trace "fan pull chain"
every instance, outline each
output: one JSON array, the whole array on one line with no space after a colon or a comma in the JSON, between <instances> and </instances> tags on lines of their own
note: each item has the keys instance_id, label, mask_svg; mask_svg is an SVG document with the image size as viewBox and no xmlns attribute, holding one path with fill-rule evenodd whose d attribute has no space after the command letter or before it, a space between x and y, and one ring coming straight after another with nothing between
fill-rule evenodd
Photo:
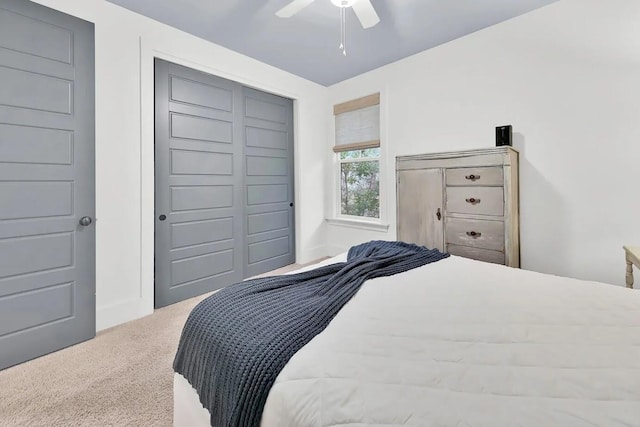
<instances>
[{"instance_id":1,"label":"fan pull chain","mask_svg":"<svg viewBox=\"0 0 640 427\"><path fill-rule=\"evenodd\" d=\"M341 43L339 48L342 52L345 57L346 55L346 7L342 6L344 7L340 7L341 15Z\"/></svg>"},{"instance_id":2,"label":"fan pull chain","mask_svg":"<svg viewBox=\"0 0 640 427\"><path fill-rule=\"evenodd\" d=\"M344 49L344 39L343 22L342 20L343 16L343 10L344 9L340 8L340 32L341 30L340 37L340 44L339 49L342 50Z\"/></svg>"}]
</instances>

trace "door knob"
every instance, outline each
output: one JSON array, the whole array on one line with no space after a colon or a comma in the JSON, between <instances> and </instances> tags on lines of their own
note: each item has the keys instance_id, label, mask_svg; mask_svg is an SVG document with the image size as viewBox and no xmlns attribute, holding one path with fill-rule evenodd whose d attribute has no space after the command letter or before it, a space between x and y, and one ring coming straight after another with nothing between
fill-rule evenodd
<instances>
[{"instance_id":1,"label":"door knob","mask_svg":"<svg viewBox=\"0 0 640 427\"><path fill-rule=\"evenodd\" d=\"M92 218L87 216L83 216L79 221L79 224L86 227L87 226L89 226L92 222Z\"/></svg>"}]
</instances>

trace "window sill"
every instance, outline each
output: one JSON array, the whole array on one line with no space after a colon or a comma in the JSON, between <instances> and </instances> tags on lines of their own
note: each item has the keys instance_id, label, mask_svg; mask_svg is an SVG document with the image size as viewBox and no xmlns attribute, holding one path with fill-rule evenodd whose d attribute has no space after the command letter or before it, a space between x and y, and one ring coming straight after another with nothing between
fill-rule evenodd
<instances>
[{"instance_id":1,"label":"window sill","mask_svg":"<svg viewBox=\"0 0 640 427\"><path fill-rule=\"evenodd\" d=\"M362 229L374 231L384 232L388 231L389 224L385 224L378 222L363 220L352 219L336 218L326 218L326 222L330 225L338 226L342 227Z\"/></svg>"}]
</instances>

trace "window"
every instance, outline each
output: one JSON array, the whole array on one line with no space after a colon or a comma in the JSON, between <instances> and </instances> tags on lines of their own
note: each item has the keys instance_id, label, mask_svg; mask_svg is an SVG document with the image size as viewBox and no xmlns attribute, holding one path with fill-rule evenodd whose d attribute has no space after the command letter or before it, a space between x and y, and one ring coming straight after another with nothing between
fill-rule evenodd
<instances>
[{"instance_id":1,"label":"window","mask_svg":"<svg viewBox=\"0 0 640 427\"><path fill-rule=\"evenodd\" d=\"M341 215L375 218L379 218L379 162L380 148L375 148L339 152L340 192L340 211Z\"/></svg>"},{"instance_id":2,"label":"window","mask_svg":"<svg viewBox=\"0 0 640 427\"><path fill-rule=\"evenodd\" d=\"M333 150L337 156L339 190L338 215L342 216L380 219L380 213L380 121L379 94L375 94L334 106L334 111L336 127L335 144Z\"/></svg>"}]
</instances>

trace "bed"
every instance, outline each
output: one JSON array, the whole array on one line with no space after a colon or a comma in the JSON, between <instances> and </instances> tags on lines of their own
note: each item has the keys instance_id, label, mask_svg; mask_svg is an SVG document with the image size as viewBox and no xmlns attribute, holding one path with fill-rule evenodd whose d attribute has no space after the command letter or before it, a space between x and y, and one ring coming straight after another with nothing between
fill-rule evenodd
<instances>
[{"instance_id":1,"label":"bed","mask_svg":"<svg viewBox=\"0 0 640 427\"><path fill-rule=\"evenodd\" d=\"M391 276L368 280L322 332L296 352L279 374L269 392L260 420L263 427L310 426L559 426L640 426L640 293L617 286L553 276L451 256L443 260ZM174 426L209 426L210 414L203 407L195 390L179 373L174 376ZM316 268L346 260L344 254L312 267Z\"/></svg>"}]
</instances>

